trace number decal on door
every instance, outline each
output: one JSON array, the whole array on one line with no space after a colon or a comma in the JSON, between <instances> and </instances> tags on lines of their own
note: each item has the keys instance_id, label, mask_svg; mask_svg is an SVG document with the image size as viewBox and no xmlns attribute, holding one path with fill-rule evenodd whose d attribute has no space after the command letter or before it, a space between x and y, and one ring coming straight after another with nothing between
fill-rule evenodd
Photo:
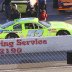
<instances>
[{"instance_id":1,"label":"number decal on door","mask_svg":"<svg viewBox=\"0 0 72 72\"><path fill-rule=\"evenodd\" d=\"M42 30L29 30L28 33L28 35L26 36L31 37L38 37L42 36L44 31Z\"/></svg>"}]
</instances>

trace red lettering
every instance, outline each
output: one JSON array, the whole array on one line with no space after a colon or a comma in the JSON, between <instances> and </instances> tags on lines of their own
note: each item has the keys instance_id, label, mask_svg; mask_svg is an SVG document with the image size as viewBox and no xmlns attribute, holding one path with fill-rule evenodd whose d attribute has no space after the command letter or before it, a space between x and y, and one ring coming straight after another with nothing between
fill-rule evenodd
<instances>
[{"instance_id":1,"label":"red lettering","mask_svg":"<svg viewBox=\"0 0 72 72\"><path fill-rule=\"evenodd\" d=\"M35 40L36 44L38 44L38 40L36 38Z\"/></svg>"},{"instance_id":2,"label":"red lettering","mask_svg":"<svg viewBox=\"0 0 72 72\"><path fill-rule=\"evenodd\" d=\"M9 42L8 45L9 47L13 47L14 46L14 42Z\"/></svg>"},{"instance_id":3,"label":"red lettering","mask_svg":"<svg viewBox=\"0 0 72 72\"><path fill-rule=\"evenodd\" d=\"M11 52L12 54L16 54L16 48L11 48Z\"/></svg>"},{"instance_id":4,"label":"red lettering","mask_svg":"<svg viewBox=\"0 0 72 72\"><path fill-rule=\"evenodd\" d=\"M35 41L31 41L31 44L34 45L35 43Z\"/></svg>"},{"instance_id":5,"label":"red lettering","mask_svg":"<svg viewBox=\"0 0 72 72\"><path fill-rule=\"evenodd\" d=\"M22 53L22 49L21 48L17 48L17 54L21 54Z\"/></svg>"},{"instance_id":6,"label":"red lettering","mask_svg":"<svg viewBox=\"0 0 72 72\"><path fill-rule=\"evenodd\" d=\"M42 40L40 40L39 39L38 44L42 44Z\"/></svg>"},{"instance_id":7,"label":"red lettering","mask_svg":"<svg viewBox=\"0 0 72 72\"><path fill-rule=\"evenodd\" d=\"M3 42L2 40L2 46L8 46L8 43L7 42Z\"/></svg>"},{"instance_id":8,"label":"red lettering","mask_svg":"<svg viewBox=\"0 0 72 72\"><path fill-rule=\"evenodd\" d=\"M6 46L13 47L14 43L15 42L6 42L2 41L0 42L1 46Z\"/></svg>"},{"instance_id":9,"label":"red lettering","mask_svg":"<svg viewBox=\"0 0 72 72\"><path fill-rule=\"evenodd\" d=\"M22 44L23 45L27 45L27 42L26 41L22 41L21 45Z\"/></svg>"},{"instance_id":10,"label":"red lettering","mask_svg":"<svg viewBox=\"0 0 72 72\"><path fill-rule=\"evenodd\" d=\"M6 54L9 54L9 49L6 49Z\"/></svg>"},{"instance_id":11,"label":"red lettering","mask_svg":"<svg viewBox=\"0 0 72 72\"><path fill-rule=\"evenodd\" d=\"M27 45L29 45L30 41L27 41Z\"/></svg>"},{"instance_id":12,"label":"red lettering","mask_svg":"<svg viewBox=\"0 0 72 72\"><path fill-rule=\"evenodd\" d=\"M4 54L4 49L0 49L0 53L1 55Z\"/></svg>"},{"instance_id":13,"label":"red lettering","mask_svg":"<svg viewBox=\"0 0 72 72\"><path fill-rule=\"evenodd\" d=\"M47 44L47 40L43 40L35 39L35 40L23 41L20 39L17 40L17 45L31 45L29 44L33 45L42 44Z\"/></svg>"},{"instance_id":14,"label":"red lettering","mask_svg":"<svg viewBox=\"0 0 72 72\"><path fill-rule=\"evenodd\" d=\"M21 40L19 38L17 41L17 45L21 45Z\"/></svg>"},{"instance_id":15,"label":"red lettering","mask_svg":"<svg viewBox=\"0 0 72 72\"><path fill-rule=\"evenodd\" d=\"M2 49L1 47L0 51L0 55L9 54L21 54L22 53L22 49L20 48L12 48L8 49L10 48Z\"/></svg>"},{"instance_id":16,"label":"red lettering","mask_svg":"<svg viewBox=\"0 0 72 72\"><path fill-rule=\"evenodd\" d=\"M47 44L47 40L43 40L43 44Z\"/></svg>"}]
</instances>

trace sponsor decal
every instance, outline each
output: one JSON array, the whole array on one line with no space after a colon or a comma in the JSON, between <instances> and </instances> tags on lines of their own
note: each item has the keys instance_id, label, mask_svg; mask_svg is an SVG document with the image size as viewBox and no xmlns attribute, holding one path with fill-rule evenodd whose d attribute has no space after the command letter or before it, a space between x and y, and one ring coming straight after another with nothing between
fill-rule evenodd
<instances>
[{"instance_id":1,"label":"sponsor decal","mask_svg":"<svg viewBox=\"0 0 72 72\"><path fill-rule=\"evenodd\" d=\"M26 36L31 37L39 37L43 35L44 31L45 30L29 30L28 33L28 35Z\"/></svg>"},{"instance_id":2,"label":"sponsor decal","mask_svg":"<svg viewBox=\"0 0 72 72\"><path fill-rule=\"evenodd\" d=\"M29 40L17 39L14 41L4 40L0 40L0 55L7 54L19 54L23 53L24 50L22 50L26 47L24 46L29 46L27 48L31 45L43 45L47 44L47 40L37 39Z\"/></svg>"},{"instance_id":3,"label":"sponsor decal","mask_svg":"<svg viewBox=\"0 0 72 72\"><path fill-rule=\"evenodd\" d=\"M22 49L20 48L9 48L11 49L7 48L0 48L0 55L9 54L21 54L22 53Z\"/></svg>"},{"instance_id":4,"label":"sponsor decal","mask_svg":"<svg viewBox=\"0 0 72 72\"><path fill-rule=\"evenodd\" d=\"M14 45L19 45L17 46L25 45L23 46L28 45L38 45L43 44L47 44L47 40L36 39L32 40L26 40L18 39L14 42L15 41L11 41L7 42L9 41L0 40L0 46L5 47L6 46L10 47L14 47Z\"/></svg>"},{"instance_id":5,"label":"sponsor decal","mask_svg":"<svg viewBox=\"0 0 72 72\"><path fill-rule=\"evenodd\" d=\"M47 44L47 40L41 40L37 39L25 41L23 41L20 39L19 39L15 42L17 42L17 45L25 45L23 46L28 45L36 45Z\"/></svg>"},{"instance_id":6,"label":"sponsor decal","mask_svg":"<svg viewBox=\"0 0 72 72\"><path fill-rule=\"evenodd\" d=\"M57 30L55 29L47 29L51 32L57 32Z\"/></svg>"}]
</instances>

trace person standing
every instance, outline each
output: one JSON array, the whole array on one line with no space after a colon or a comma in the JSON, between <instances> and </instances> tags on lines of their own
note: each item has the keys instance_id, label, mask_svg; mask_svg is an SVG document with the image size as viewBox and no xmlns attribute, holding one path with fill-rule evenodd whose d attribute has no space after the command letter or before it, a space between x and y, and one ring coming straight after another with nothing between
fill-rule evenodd
<instances>
[{"instance_id":1,"label":"person standing","mask_svg":"<svg viewBox=\"0 0 72 72\"><path fill-rule=\"evenodd\" d=\"M0 11L3 12L3 6L4 0L0 0Z\"/></svg>"},{"instance_id":2,"label":"person standing","mask_svg":"<svg viewBox=\"0 0 72 72\"><path fill-rule=\"evenodd\" d=\"M28 17L31 17L31 6L29 1L27 4L26 13L27 18Z\"/></svg>"},{"instance_id":3,"label":"person standing","mask_svg":"<svg viewBox=\"0 0 72 72\"><path fill-rule=\"evenodd\" d=\"M47 15L46 10L41 10L39 20L42 21L46 21L48 17L48 13Z\"/></svg>"},{"instance_id":4,"label":"person standing","mask_svg":"<svg viewBox=\"0 0 72 72\"><path fill-rule=\"evenodd\" d=\"M27 4L26 12L31 10L31 6L29 1Z\"/></svg>"},{"instance_id":5,"label":"person standing","mask_svg":"<svg viewBox=\"0 0 72 72\"><path fill-rule=\"evenodd\" d=\"M15 4L11 4L11 9L10 20L12 20L16 19L21 18L21 14L20 13L17 9L17 5Z\"/></svg>"},{"instance_id":6,"label":"person standing","mask_svg":"<svg viewBox=\"0 0 72 72\"><path fill-rule=\"evenodd\" d=\"M38 0L38 16L39 18L41 14L40 14L42 10L45 10L47 14L46 2L46 0Z\"/></svg>"},{"instance_id":7,"label":"person standing","mask_svg":"<svg viewBox=\"0 0 72 72\"><path fill-rule=\"evenodd\" d=\"M10 18L11 10L11 5L10 7L11 0L6 0L4 1L5 7L5 13L8 20Z\"/></svg>"},{"instance_id":8,"label":"person standing","mask_svg":"<svg viewBox=\"0 0 72 72\"><path fill-rule=\"evenodd\" d=\"M39 9L43 10L44 8L46 11L46 0L40 0L38 1L39 7Z\"/></svg>"},{"instance_id":9,"label":"person standing","mask_svg":"<svg viewBox=\"0 0 72 72\"><path fill-rule=\"evenodd\" d=\"M37 17L37 13L34 7L33 9L32 7L31 12L31 17Z\"/></svg>"}]
</instances>

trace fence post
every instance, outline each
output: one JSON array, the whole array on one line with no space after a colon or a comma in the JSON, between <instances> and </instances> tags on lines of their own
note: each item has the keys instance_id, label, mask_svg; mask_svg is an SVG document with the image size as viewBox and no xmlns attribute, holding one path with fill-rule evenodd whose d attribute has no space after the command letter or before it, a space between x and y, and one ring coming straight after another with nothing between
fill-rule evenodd
<instances>
[{"instance_id":1,"label":"fence post","mask_svg":"<svg viewBox=\"0 0 72 72\"><path fill-rule=\"evenodd\" d=\"M68 51L67 54L67 64L72 64L72 51Z\"/></svg>"}]
</instances>

